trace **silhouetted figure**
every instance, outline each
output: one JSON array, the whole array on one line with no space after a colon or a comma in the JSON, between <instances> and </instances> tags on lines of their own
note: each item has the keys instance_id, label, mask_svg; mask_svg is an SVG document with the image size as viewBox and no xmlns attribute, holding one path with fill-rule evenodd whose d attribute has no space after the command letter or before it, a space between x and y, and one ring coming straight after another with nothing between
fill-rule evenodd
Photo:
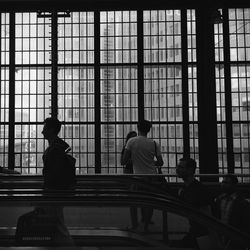
<instances>
[{"instance_id":1,"label":"silhouetted figure","mask_svg":"<svg viewBox=\"0 0 250 250\"><path fill-rule=\"evenodd\" d=\"M212 198L210 194L204 185L194 177L195 172L196 168L196 160L189 158L181 158L176 168L176 172L178 177L183 179L184 183L184 187L179 190L178 195L179 199L186 203L197 210L202 211L206 213L210 213L211 209ZM178 241L174 241L170 243L171 246L185 248L189 247L194 248L198 248L197 240L196 239L201 236L209 234L208 233L207 229L195 222L189 219L189 229L188 233L184 236L182 240Z\"/></svg>"},{"instance_id":2,"label":"silhouetted figure","mask_svg":"<svg viewBox=\"0 0 250 250\"><path fill-rule=\"evenodd\" d=\"M124 165L128 163L131 158L132 161L134 174L157 174L157 166L163 166L163 161L159 145L149 138L147 138L147 134L148 134L152 126L150 122L146 120L142 120L137 124L138 132L138 136L129 139L125 147L123 156L121 160L121 164ZM144 232L148 231L148 226L152 217L153 209L149 208L142 208L142 218L144 226ZM152 178L148 177L144 177L152 183ZM156 157L156 160L153 159Z\"/></svg>"},{"instance_id":3,"label":"silhouetted figure","mask_svg":"<svg viewBox=\"0 0 250 250\"><path fill-rule=\"evenodd\" d=\"M43 155L43 160L44 166L43 170L44 182L44 187L47 189L69 189L74 187L75 182L74 167L69 166L69 162L66 156L66 152L70 150L70 146L64 141L58 137L61 127L61 123L58 119L54 118L47 118L44 123L44 127L42 133L44 137L48 142L49 146L45 151Z\"/></svg>"},{"instance_id":4,"label":"silhouetted figure","mask_svg":"<svg viewBox=\"0 0 250 250\"><path fill-rule=\"evenodd\" d=\"M124 172L126 174L133 174L133 166L132 161L130 158L126 164L125 163ZM124 153L125 149L125 147L127 143L130 138L135 137L137 136L137 132L135 131L130 131L127 135L126 137L125 144L122 150L121 155L121 160Z\"/></svg>"},{"instance_id":5,"label":"silhouetted figure","mask_svg":"<svg viewBox=\"0 0 250 250\"><path fill-rule=\"evenodd\" d=\"M237 192L237 188L238 180L236 176L232 174L227 174L223 179L221 183L221 194L215 198L215 215L224 223L232 226L247 234L250 234L250 203L241 195ZM240 249L239 243L232 242L233 239L227 239L222 237L223 244L231 247L227 249L233 249L236 247Z\"/></svg>"},{"instance_id":6,"label":"silhouetted figure","mask_svg":"<svg viewBox=\"0 0 250 250\"><path fill-rule=\"evenodd\" d=\"M19 217L17 224L16 235L16 239L20 244L29 245L50 245L71 246L73 245L73 241L64 222L63 207L47 204L43 206L35 207L34 211L25 214ZM64 168L69 167L63 164L69 164L65 156L65 151L69 148L68 144L58 137L61 128L61 124L59 120L54 118L47 118L44 123L44 127L42 133L48 141L49 145L45 151L43 156L44 168L43 167L44 185L45 190L48 196L50 192L57 192L60 190L65 190L71 188L74 176L73 176Z\"/></svg>"}]
</instances>

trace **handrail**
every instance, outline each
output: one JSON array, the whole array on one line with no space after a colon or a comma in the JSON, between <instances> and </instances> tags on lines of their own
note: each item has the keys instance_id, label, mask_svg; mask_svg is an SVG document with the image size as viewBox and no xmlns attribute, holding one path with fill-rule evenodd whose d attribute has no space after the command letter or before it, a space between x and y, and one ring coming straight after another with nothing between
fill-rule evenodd
<instances>
[{"instance_id":1,"label":"handrail","mask_svg":"<svg viewBox=\"0 0 250 250\"><path fill-rule=\"evenodd\" d=\"M152 188L152 184L148 183L146 179L140 178L142 177L149 176L163 179L162 177L167 175L135 175L131 174L111 175L96 174L90 175L77 176L77 183L76 188L95 188L99 187L103 188L103 186L108 187L109 185L112 189L114 186L122 188L128 188L128 185L133 184L139 184L139 185ZM42 176L18 175L19 176L7 175L4 176L0 176L0 189L7 188L13 189L14 188L25 188L34 187L39 188L37 187L43 188L43 180ZM177 188L183 185L183 182L166 182L166 187L172 188ZM238 183L238 190L248 192L250 183ZM220 182L206 182L202 182L209 187L217 188L219 192ZM166 192L167 190L160 187L156 185L153 185L153 189L158 192Z\"/></svg>"},{"instance_id":2,"label":"handrail","mask_svg":"<svg viewBox=\"0 0 250 250\"><path fill-rule=\"evenodd\" d=\"M139 177L152 176L159 176L170 177L174 177L178 178L176 174L162 173L164 174L115 174L117 173L113 174L112 173L108 174L97 173L95 174L87 174L77 175L77 178L94 177L107 177L126 176L135 176ZM32 174L8 174L0 173L0 178L5 178L18 177L23 178L21 177L27 178L31 177L36 178L42 178L42 175ZM223 177L227 175L228 174L223 174L219 173L217 174L195 174L195 177ZM250 174L239 174L235 173L234 175L238 177L250 177Z\"/></svg>"}]
</instances>

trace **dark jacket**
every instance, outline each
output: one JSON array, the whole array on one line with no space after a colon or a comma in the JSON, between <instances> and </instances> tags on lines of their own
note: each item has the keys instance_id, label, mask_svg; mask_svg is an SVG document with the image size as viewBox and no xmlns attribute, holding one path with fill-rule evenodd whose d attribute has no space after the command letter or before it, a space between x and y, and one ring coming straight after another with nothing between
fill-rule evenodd
<instances>
[{"instance_id":1,"label":"dark jacket","mask_svg":"<svg viewBox=\"0 0 250 250\"><path fill-rule=\"evenodd\" d=\"M125 166L124 169L124 174L132 174L133 172L133 166L132 161L130 158L128 162ZM122 158L125 150L125 147L123 147L121 154L121 156Z\"/></svg>"},{"instance_id":2,"label":"dark jacket","mask_svg":"<svg viewBox=\"0 0 250 250\"><path fill-rule=\"evenodd\" d=\"M70 147L69 146L68 144L58 137L57 137L55 141L46 149L43 155L43 160L44 166L43 170L44 184L44 188L49 189L66 189L68 188L67 177L63 171L65 162L65 150Z\"/></svg>"},{"instance_id":3,"label":"dark jacket","mask_svg":"<svg viewBox=\"0 0 250 250\"><path fill-rule=\"evenodd\" d=\"M210 207L211 209L212 201L212 197L208 189L199 181L195 179L188 186L184 186L180 191L179 189L179 199L188 204L195 209L199 210L206 207ZM199 237L199 236L207 234L207 229L203 226L196 222L192 220L189 220L190 226L188 234L193 236L191 237Z\"/></svg>"}]
</instances>

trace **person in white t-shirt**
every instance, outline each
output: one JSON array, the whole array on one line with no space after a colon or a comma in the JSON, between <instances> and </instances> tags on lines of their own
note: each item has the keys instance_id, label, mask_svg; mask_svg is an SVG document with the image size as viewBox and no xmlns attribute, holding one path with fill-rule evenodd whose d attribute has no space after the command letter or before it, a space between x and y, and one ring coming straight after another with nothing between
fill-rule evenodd
<instances>
[{"instance_id":1,"label":"person in white t-shirt","mask_svg":"<svg viewBox=\"0 0 250 250\"><path fill-rule=\"evenodd\" d=\"M157 168L159 168L163 165L163 161L159 144L153 140L147 137L147 135L152 127L151 123L147 120L142 120L137 124L138 132L138 136L129 139L125 147L125 150L121 160L121 164L124 165L131 159L132 161L134 174L157 174ZM144 225L144 231L148 231L148 227L153 211L151 208L142 208L142 214Z\"/></svg>"}]
</instances>

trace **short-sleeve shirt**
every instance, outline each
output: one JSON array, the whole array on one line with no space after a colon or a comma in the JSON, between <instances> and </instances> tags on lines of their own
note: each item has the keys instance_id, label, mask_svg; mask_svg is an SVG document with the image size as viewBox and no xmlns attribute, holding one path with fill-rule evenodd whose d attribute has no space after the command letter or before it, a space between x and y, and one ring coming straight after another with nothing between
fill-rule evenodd
<instances>
[{"instance_id":1,"label":"short-sleeve shirt","mask_svg":"<svg viewBox=\"0 0 250 250\"><path fill-rule=\"evenodd\" d=\"M131 152L131 158L133 165L133 170L135 174L157 174L156 167L154 162L154 158L156 155L160 157L161 153L159 145L151 139L144 136L138 136L130 139L128 141L125 148Z\"/></svg>"}]
</instances>

